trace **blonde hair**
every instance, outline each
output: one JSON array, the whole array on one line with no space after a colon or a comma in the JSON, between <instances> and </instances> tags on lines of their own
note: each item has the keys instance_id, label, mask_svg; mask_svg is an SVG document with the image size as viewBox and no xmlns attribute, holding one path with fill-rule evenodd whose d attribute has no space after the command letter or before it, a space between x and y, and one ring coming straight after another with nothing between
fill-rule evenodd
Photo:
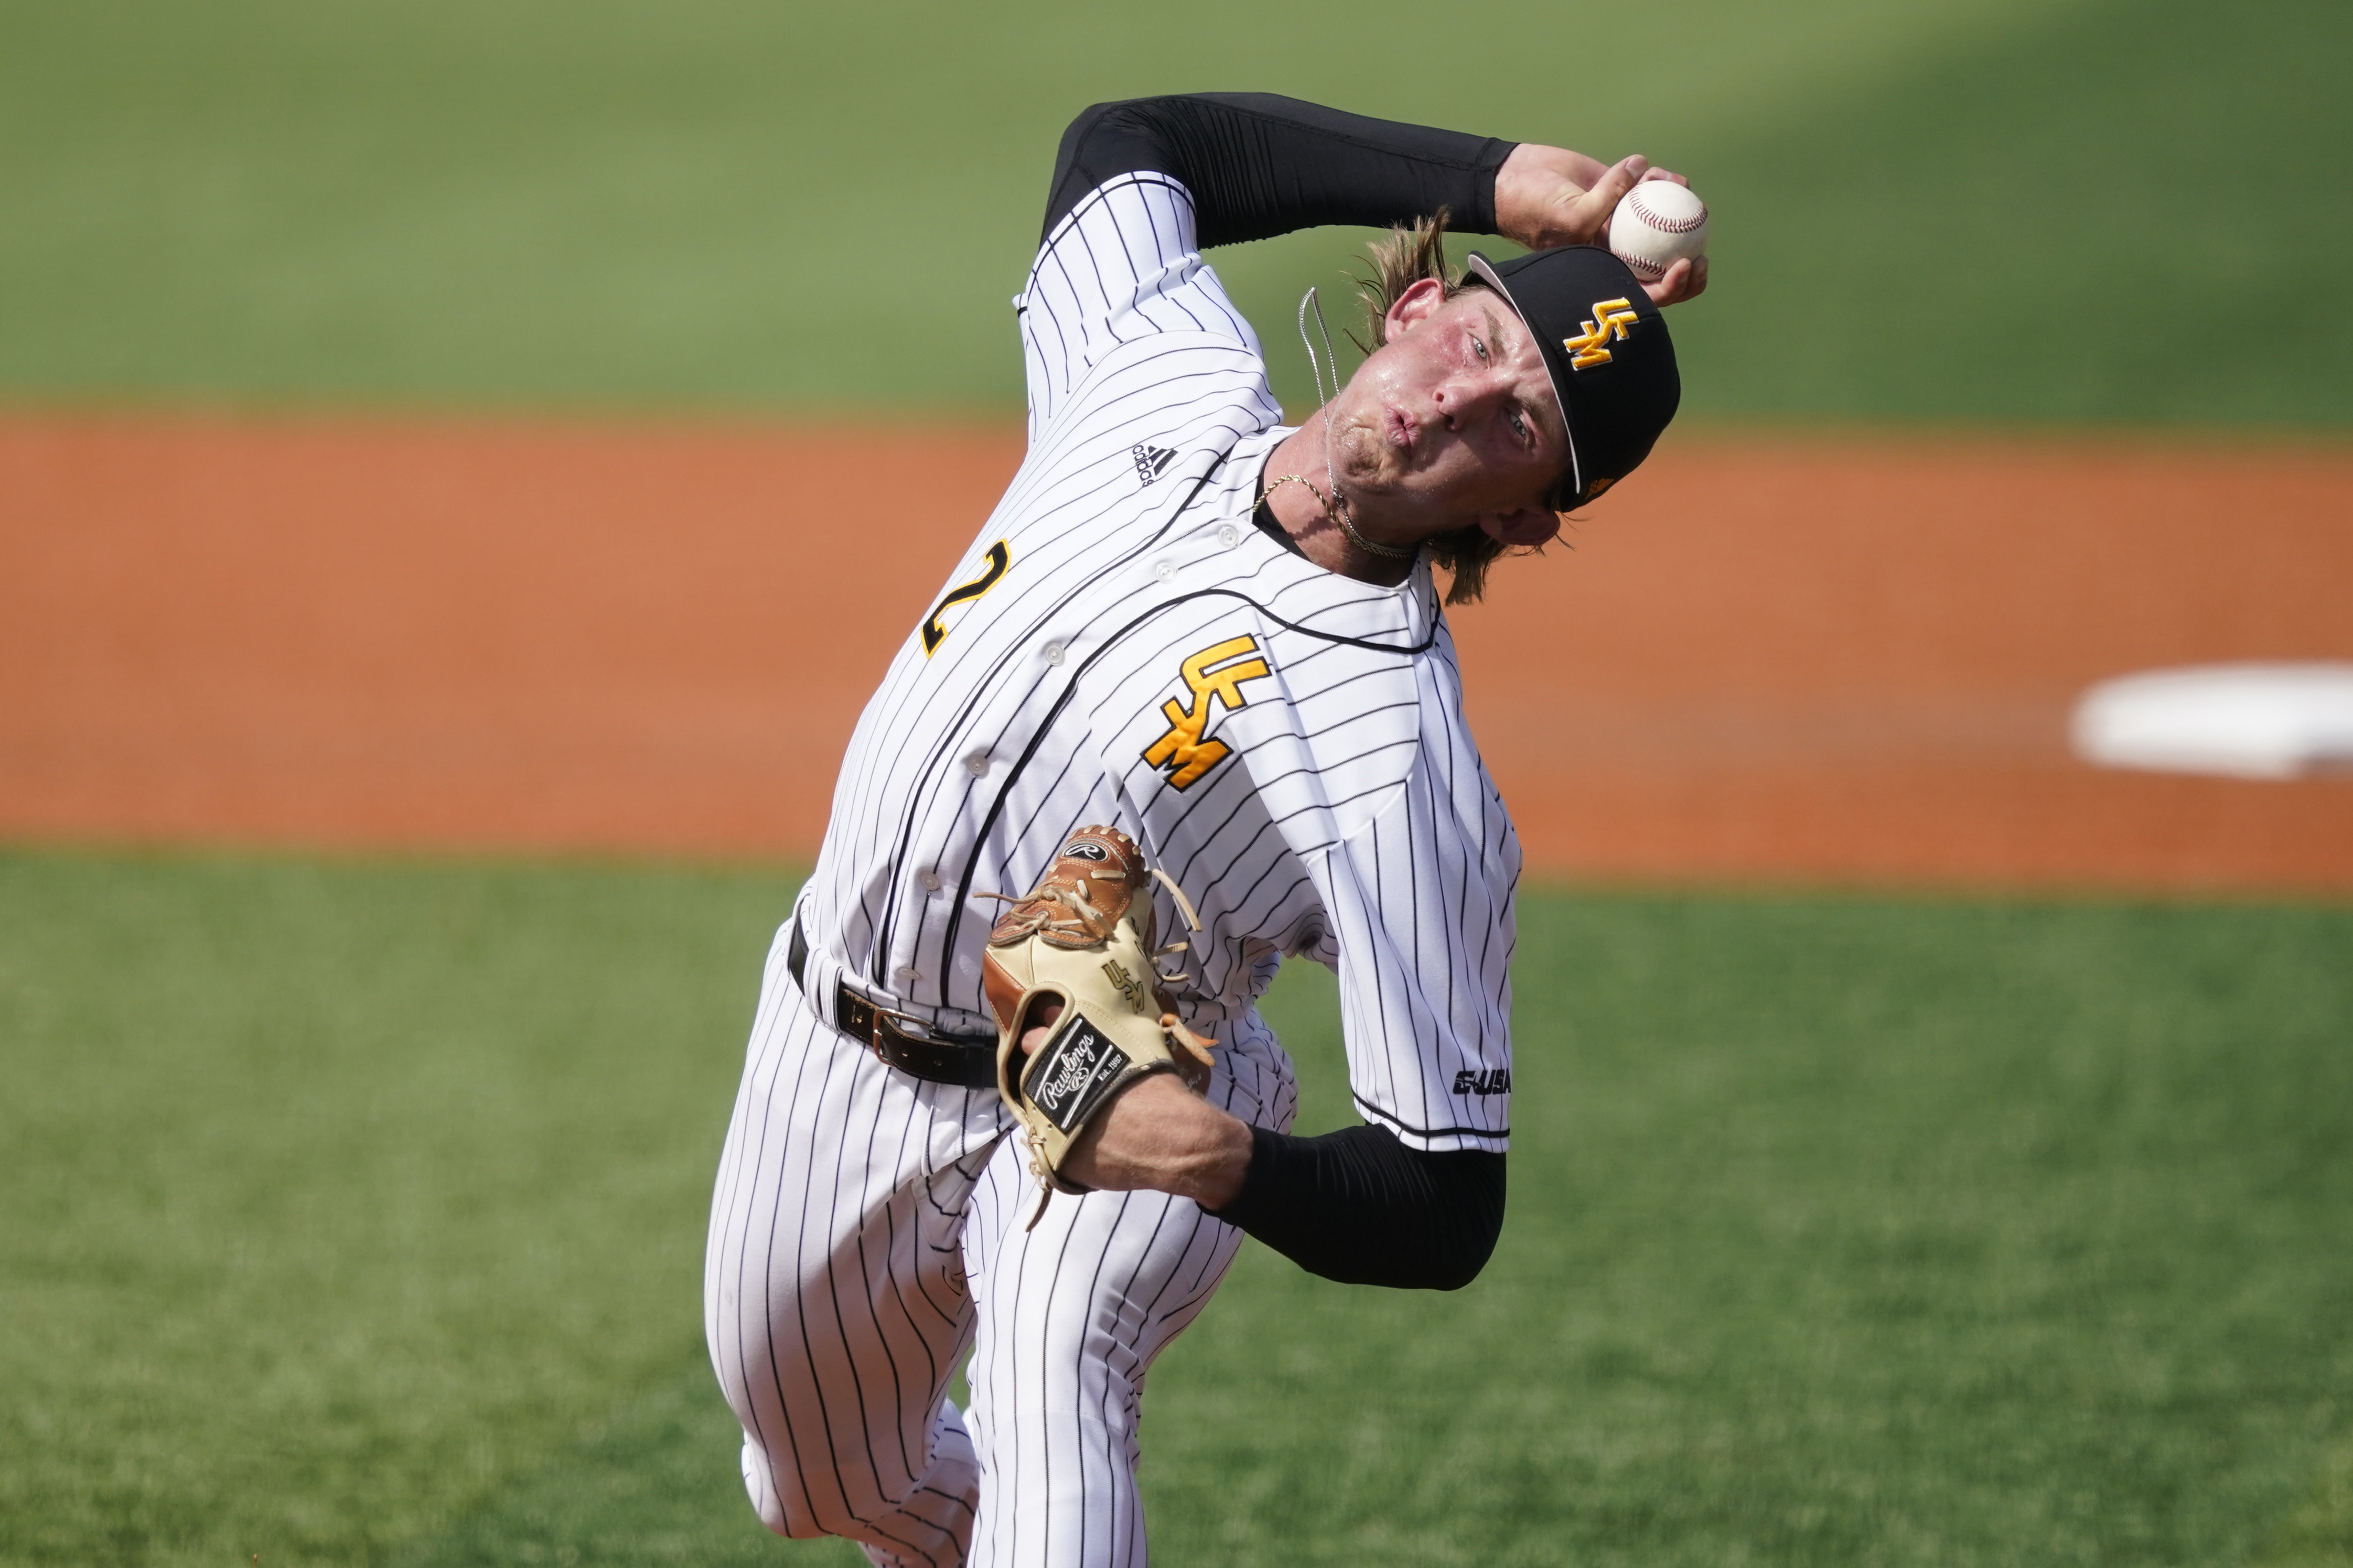
<instances>
[{"instance_id":1,"label":"blonde hair","mask_svg":"<svg viewBox=\"0 0 2353 1568\"><path fill-rule=\"evenodd\" d=\"M1452 299L1466 287L1460 273L1449 269L1442 241L1450 214L1444 207L1412 226L1393 228L1389 237L1366 247L1371 277L1355 277L1371 344L1349 335L1361 352L1367 353L1388 342L1387 315L1393 303L1418 281L1434 279L1442 285L1445 299ZM1431 538L1425 542L1434 564L1450 572L1451 582L1445 597L1448 604L1469 604L1481 598L1489 568L1511 548L1474 523Z\"/></svg>"}]
</instances>

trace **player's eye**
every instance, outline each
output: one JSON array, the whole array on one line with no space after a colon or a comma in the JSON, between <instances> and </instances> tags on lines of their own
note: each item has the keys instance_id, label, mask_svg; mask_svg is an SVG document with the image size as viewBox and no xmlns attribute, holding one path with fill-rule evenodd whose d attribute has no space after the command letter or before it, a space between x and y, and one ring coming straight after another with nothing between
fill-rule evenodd
<instances>
[{"instance_id":1,"label":"player's eye","mask_svg":"<svg viewBox=\"0 0 2353 1568\"><path fill-rule=\"evenodd\" d=\"M1489 359L1489 353L1486 344L1476 335L1472 335L1470 340L1472 347L1479 359L1483 363Z\"/></svg>"},{"instance_id":2,"label":"player's eye","mask_svg":"<svg viewBox=\"0 0 2353 1568\"><path fill-rule=\"evenodd\" d=\"M1525 444L1531 440L1531 433L1524 415L1517 407L1508 409L1508 418L1516 437Z\"/></svg>"}]
</instances>

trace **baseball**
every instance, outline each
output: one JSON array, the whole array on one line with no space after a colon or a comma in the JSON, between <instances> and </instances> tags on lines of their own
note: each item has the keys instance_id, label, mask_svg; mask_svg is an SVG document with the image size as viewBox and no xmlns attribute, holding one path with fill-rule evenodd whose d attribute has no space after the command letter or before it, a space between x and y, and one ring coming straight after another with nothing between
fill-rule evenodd
<instances>
[{"instance_id":1,"label":"baseball","mask_svg":"<svg viewBox=\"0 0 2353 1568\"><path fill-rule=\"evenodd\" d=\"M1700 198L1686 187L1665 179L1639 182L1617 205L1609 226L1609 248L1645 283L1657 282L1677 259L1704 257L1709 227L1708 210Z\"/></svg>"}]
</instances>

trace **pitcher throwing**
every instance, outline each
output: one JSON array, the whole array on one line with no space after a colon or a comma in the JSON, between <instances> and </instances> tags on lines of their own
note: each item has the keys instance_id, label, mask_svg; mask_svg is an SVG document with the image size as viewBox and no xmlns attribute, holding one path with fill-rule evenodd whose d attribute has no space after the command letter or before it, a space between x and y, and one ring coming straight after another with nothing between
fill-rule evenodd
<instances>
[{"instance_id":1,"label":"pitcher throwing","mask_svg":"<svg viewBox=\"0 0 2353 1568\"><path fill-rule=\"evenodd\" d=\"M850 1537L879 1564L1130 1565L1146 1555L1134 1469L1145 1371L1206 1304L1248 1233L1321 1276L1373 1286L1454 1289L1477 1275L1501 1232L1511 1083L1509 978L1519 846L1463 721L1459 674L1432 569L1466 603L1509 549L1537 544L1641 461L1675 411L1680 385L1661 308L1700 292L1704 267L1681 261L1647 288L1595 241L1646 165L1366 119L1276 97L1214 94L1097 106L1063 137L1035 264L1015 304L1029 375L1029 453L1011 487L897 656L850 741L819 863L774 946L713 1198L705 1321L717 1376L744 1431L744 1478L762 1521L783 1535ZM1303 426L1282 427L1257 342L1199 253L1322 223L1398 227L1375 258L1368 359ZM1253 1006L1287 957L1336 970L1358 1127L1294 1138L1292 1064ZM1536 248L1449 277L1439 240L1446 217ZM946 1394L969 1353L971 1409Z\"/></svg>"}]
</instances>

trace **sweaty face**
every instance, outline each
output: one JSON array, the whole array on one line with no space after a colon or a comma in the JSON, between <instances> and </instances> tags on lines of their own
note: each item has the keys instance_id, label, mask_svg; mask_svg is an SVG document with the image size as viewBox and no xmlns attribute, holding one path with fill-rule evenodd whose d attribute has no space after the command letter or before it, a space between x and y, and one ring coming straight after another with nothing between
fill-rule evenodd
<instances>
[{"instance_id":1,"label":"sweaty face","mask_svg":"<svg viewBox=\"0 0 2353 1568\"><path fill-rule=\"evenodd\" d=\"M1510 543L1540 542L1556 531L1556 520L1542 500L1567 466L1570 457L1562 416L1539 351L1517 314L1493 290L1473 287L1447 300L1439 283L1427 279L1404 292L1388 313L1388 342L1366 360L1328 409L1335 464L1360 522L1402 540L1477 522Z\"/></svg>"}]
</instances>

